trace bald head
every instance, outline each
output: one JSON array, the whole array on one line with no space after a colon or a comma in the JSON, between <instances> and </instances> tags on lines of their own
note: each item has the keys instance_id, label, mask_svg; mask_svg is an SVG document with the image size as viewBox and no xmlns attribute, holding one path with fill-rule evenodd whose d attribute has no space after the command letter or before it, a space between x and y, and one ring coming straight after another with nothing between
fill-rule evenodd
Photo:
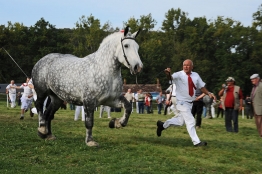
<instances>
[{"instance_id":1,"label":"bald head","mask_svg":"<svg viewBox=\"0 0 262 174\"><path fill-rule=\"evenodd\" d=\"M183 71L188 74L190 74L193 68L193 63L190 59L186 59L183 63Z\"/></svg>"}]
</instances>

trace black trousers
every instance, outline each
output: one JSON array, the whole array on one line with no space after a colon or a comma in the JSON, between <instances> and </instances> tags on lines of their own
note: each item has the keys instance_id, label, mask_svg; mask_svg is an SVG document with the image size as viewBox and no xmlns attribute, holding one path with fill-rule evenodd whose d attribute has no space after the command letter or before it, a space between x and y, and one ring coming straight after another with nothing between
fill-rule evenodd
<instances>
[{"instance_id":1,"label":"black trousers","mask_svg":"<svg viewBox=\"0 0 262 174\"><path fill-rule=\"evenodd\" d=\"M203 101L194 101L193 104L191 112L195 119L195 115L197 115L196 118L196 126L197 126L201 127L202 117L203 108L204 104Z\"/></svg>"},{"instance_id":2,"label":"black trousers","mask_svg":"<svg viewBox=\"0 0 262 174\"><path fill-rule=\"evenodd\" d=\"M219 116L221 112L221 118L223 118L224 112L224 110L222 108L218 107L217 115L217 119Z\"/></svg>"}]
</instances>

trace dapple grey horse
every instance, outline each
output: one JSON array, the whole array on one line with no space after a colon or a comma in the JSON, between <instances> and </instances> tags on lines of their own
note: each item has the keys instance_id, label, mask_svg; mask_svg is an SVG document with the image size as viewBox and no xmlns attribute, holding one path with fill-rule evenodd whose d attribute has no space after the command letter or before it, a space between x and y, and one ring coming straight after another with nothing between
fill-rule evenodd
<instances>
[{"instance_id":1,"label":"dapple grey horse","mask_svg":"<svg viewBox=\"0 0 262 174\"><path fill-rule=\"evenodd\" d=\"M124 32L116 32L106 37L102 42L96 52L83 58L79 58L69 54L63 54L53 53L45 56L36 63L32 71L32 78L37 95L36 106L39 117L38 135L44 139L56 139L52 134L51 127L51 121L54 117L54 115L64 101L77 105L84 105L85 116L86 138L85 142L89 146L98 146L98 143L93 140L92 135L92 130L94 122L94 111L96 106L105 105L112 107L124 107L124 113L122 117L112 119L109 123L109 128L118 128L126 126L132 109L131 104L121 95L123 84L121 74L121 64L123 64L130 69L131 74L135 74L141 71L143 65L140 59L138 52L139 47L135 40L136 37L139 31L132 34L128 32L130 27L126 27ZM51 99L51 103L45 112L43 114L43 102L48 95Z\"/></svg>"}]
</instances>

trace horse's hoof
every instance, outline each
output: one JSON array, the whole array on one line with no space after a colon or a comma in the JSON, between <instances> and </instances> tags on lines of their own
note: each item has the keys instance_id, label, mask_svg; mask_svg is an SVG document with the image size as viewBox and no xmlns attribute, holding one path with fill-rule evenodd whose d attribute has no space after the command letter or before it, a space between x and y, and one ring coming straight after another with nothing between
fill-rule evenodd
<instances>
[{"instance_id":1,"label":"horse's hoof","mask_svg":"<svg viewBox=\"0 0 262 174\"><path fill-rule=\"evenodd\" d=\"M115 128L115 122L116 118L113 118L109 123L109 127L111 128Z\"/></svg>"},{"instance_id":2,"label":"horse's hoof","mask_svg":"<svg viewBox=\"0 0 262 174\"><path fill-rule=\"evenodd\" d=\"M38 127L38 132L39 132L46 135L47 133L48 135L48 132L45 126L40 126L42 127Z\"/></svg>"},{"instance_id":3,"label":"horse's hoof","mask_svg":"<svg viewBox=\"0 0 262 174\"><path fill-rule=\"evenodd\" d=\"M40 127L38 127L38 136L43 139L45 139L47 136L48 131L47 133L46 128L47 127L42 126Z\"/></svg>"},{"instance_id":4,"label":"horse's hoof","mask_svg":"<svg viewBox=\"0 0 262 174\"><path fill-rule=\"evenodd\" d=\"M97 142L93 141L88 141L90 142L86 142L87 146L92 147L98 147L99 145Z\"/></svg>"},{"instance_id":5,"label":"horse's hoof","mask_svg":"<svg viewBox=\"0 0 262 174\"><path fill-rule=\"evenodd\" d=\"M51 135L47 135L45 139L46 140L55 140L56 138L54 135L50 134Z\"/></svg>"},{"instance_id":6,"label":"horse's hoof","mask_svg":"<svg viewBox=\"0 0 262 174\"><path fill-rule=\"evenodd\" d=\"M43 139L46 139L47 137L47 135L46 134L42 134L39 130L38 132L38 136Z\"/></svg>"}]
</instances>

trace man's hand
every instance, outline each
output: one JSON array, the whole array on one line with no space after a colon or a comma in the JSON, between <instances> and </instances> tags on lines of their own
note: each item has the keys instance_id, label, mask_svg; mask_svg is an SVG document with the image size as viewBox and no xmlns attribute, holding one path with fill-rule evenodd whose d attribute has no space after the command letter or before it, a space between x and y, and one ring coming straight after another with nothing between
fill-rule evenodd
<instances>
[{"instance_id":1,"label":"man's hand","mask_svg":"<svg viewBox=\"0 0 262 174\"><path fill-rule=\"evenodd\" d=\"M169 75L171 73L171 69L170 68L166 68L164 71L166 75Z\"/></svg>"}]
</instances>

